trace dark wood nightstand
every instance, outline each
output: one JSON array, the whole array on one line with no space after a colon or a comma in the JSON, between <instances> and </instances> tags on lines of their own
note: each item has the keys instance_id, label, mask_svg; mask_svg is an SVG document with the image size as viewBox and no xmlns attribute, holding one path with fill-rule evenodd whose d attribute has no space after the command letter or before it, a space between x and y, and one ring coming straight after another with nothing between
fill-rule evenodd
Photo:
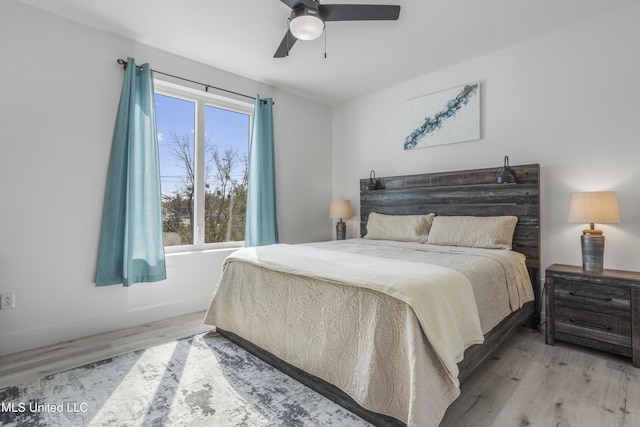
<instances>
[{"instance_id":1,"label":"dark wood nightstand","mask_svg":"<svg viewBox=\"0 0 640 427\"><path fill-rule=\"evenodd\" d=\"M580 267L560 264L554 264L546 269L546 344L554 345L556 339L631 357L633 366L640 368L640 272L636 272L604 269L601 273L585 271Z\"/></svg>"}]
</instances>

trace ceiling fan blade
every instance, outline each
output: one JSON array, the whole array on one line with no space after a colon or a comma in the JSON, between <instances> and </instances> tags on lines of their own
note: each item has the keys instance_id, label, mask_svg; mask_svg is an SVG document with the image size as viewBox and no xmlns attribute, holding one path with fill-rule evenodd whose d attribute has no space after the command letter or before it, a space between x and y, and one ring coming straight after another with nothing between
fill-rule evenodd
<instances>
[{"instance_id":1,"label":"ceiling fan blade","mask_svg":"<svg viewBox=\"0 0 640 427\"><path fill-rule=\"evenodd\" d=\"M347 21L370 20L397 20L400 12L400 6L396 5L376 5L354 4L332 4L330 5L320 5L319 9L324 20L327 21Z\"/></svg>"},{"instance_id":2,"label":"ceiling fan blade","mask_svg":"<svg viewBox=\"0 0 640 427\"><path fill-rule=\"evenodd\" d=\"M316 8L318 7L318 3L312 0L280 0L292 9L302 6L305 6L311 8Z\"/></svg>"},{"instance_id":3,"label":"ceiling fan blade","mask_svg":"<svg viewBox=\"0 0 640 427\"><path fill-rule=\"evenodd\" d=\"M297 40L297 38L293 36L293 34L288 30L276 51L273 58L282 58L287 57L289 52Z\"/></svg>"}]
</instances>

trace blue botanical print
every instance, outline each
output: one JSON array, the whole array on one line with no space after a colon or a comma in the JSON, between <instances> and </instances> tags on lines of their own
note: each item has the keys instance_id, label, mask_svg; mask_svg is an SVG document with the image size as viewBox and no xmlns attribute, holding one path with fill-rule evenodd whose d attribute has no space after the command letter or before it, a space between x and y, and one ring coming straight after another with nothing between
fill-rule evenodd
<instances>
[{"instance_id":1,"label":"blue botanical print","mask_svg":"<svg viewBox=\"0 0 640 427\"><path fill-rule=\"evenodd\" d=\"M469 103L470 99L476 94L479 84L477 83L470 85L466 85L457 95L454 99L450 99L447 103L446 109L443 110L430 117L426 117L422 125L418 128L412 131L406 138L404 144L404 149L407 150L415 148L419 140L426 135L434 132L442 127L443 122L447 119L455 116L457 111Z\"/></svg>"}]
</instances>

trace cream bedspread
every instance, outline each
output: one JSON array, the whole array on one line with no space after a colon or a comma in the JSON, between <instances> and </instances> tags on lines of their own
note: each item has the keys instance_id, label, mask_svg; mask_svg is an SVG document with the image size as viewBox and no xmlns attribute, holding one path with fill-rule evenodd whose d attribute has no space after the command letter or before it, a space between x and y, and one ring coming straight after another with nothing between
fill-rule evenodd
<instances>
[{"instance_id":1,"label":"cream bedspread","mask_svg":"<svg viewBox=\"0 0 640 427\"><path fill-rule=\"evenodd\" d=\"M339 387L367 409L394 417L412 425L428 426L438 424L448 406L459 394L456 362L466 346L481 339L482 333L533 296L521 255L506 251L432 247L428 245L355 239L349 241L290 246L283 245L239 251L225 261L224 270L204 322L235 333L294 365ZM431 286L419 286L424 274L434 273L446 279L447 284L429 279ZM441 328L463 330L463 338L450 338ZM455 289L455 295L436 296L442 288ZM419 301L433 298L441 302L422 307ZM410 272L410 278L397 279L401 272ZM476 317L470 326L461 320ZM438 320L435 311L449 316ZM410 292L398 292L397 283ZM438 327L429 326L431 322L441 323ZM493 313L498 305L500 314Z\"/></svg>"},{"instance_id":2,"label":"cream bedspread","mask_svg":"<svg viewBox=\"0 0 640 427\"><path fill-rule=\"evenodd\" d=\"M449 268L436 265L392 259L380 263L380 258L356 253L343 253L315 247L280 244L242 249L230 255L225 262L240 261L286 273L327 280L341 284L368 288L394 297L410 305L414 311L432 347L453 381L458 386L458 363L463 358L464 350L470 346L484 341L477 308L471 284L465 275Z\"/></svg>"}]
</instances>

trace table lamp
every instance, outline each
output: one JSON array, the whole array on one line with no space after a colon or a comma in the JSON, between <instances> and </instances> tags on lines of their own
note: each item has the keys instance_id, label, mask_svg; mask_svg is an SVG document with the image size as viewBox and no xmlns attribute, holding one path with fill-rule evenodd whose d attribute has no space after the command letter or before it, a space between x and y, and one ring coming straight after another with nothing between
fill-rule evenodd
<instances>
[{"instance_id":1,"label":"table lamp","mask_svg":"<svg viewBox=\"0 0 640 427\"><path fill-rule=\"evenodd\" d=\"M346 237L346 225L342 218L348 218L353 215L350 200L335 200L331 202L330 211L330 218L340 218L336 225L337 240L344 240Z\"/></svg>"},{"instance_id":2,"label":"table lamp","mask_svg":"<svg viewBox=\"0 0 640 427\"><path fill-rule=\"evenodd\" d=\"M591 228L583 230L581 238L582 257L583 269L588 271L601 272L603 268L604 240L603 231L595 229L594 223L598 223L607 224L620 222L620 216L616 193L608 191L600 192L586 192L572 193L570 199L568 217L568 222L589 223Z\"/></svg>"}]
</instances>

